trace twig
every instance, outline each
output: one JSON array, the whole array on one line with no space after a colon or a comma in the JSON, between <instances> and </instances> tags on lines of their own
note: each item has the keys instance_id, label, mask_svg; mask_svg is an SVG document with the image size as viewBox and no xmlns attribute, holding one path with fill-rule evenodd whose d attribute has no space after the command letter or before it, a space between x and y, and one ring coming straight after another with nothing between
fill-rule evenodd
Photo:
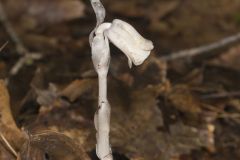
<instances>
[{"instance_id":1,"label":"twig","mask_svg":"<svg viewBox=\"0 0 240 160\"><path fill-rule=\"evenodd\" d=\"M1 116L0 125L0 134L3 140L5 139L9 140L8 141L14 149L18 151L21 150L22 146L27 140L27 138L24 132L22 132L22 130L18 128L14 119L11 113L10 102L10 97L7 89L5 83L4 85L4 81L0 80L0 112Z\"/></svg>"},{"instance_id":2,"label":"twig","mask_svg":"<svg viewBox=\"0 0 240 160\"><path fill-rule=\"evenodd\" d=\"M33 53L29 54L26 54L18 60L15 64L11 69L10 71L10 75L16 75L19 71L24 65L28 65L32 64L34 60L38 60L42 58L42 55L41 55L37 53Z\"/></svg>"},{"instance_id":3,"label":"twig","mask_svg":"<svg viewBox=\"0 0 240 160\"><path fill-rule=\"evenodd\" d=\"M27 50L20 39L19 38L16 33L8 19L3 8L2 2L0 2L0 20L6 30L6 31L10 37L11 39L17 46L16 45L18 53L22 55L26 54Z\"/></svg>"},{"instance_id":4,"label":"twig","mask_svg":"<svg viewBox=\"0 0 240 160\"><path fill-rule=\"evenodd\" d=\"M228 113L225 111L217 107L211 105L205 104L204 103L203 107L209 110L217 113L218 115L215 117L217 118L230 119L234 121L235 122L240 123L240 114L238 113Z\"/></svg>"},{"instance_id":5,"label":"twig","mask_svg":"<svg viewBox=\"0 0 240 160\"><path fill-rule=\"evenodd\" d=\"M15 43L18 54L22 56L16 63L12 68L10 71L10 75L16 75L21 68L26 64L29 62L33 62L35 60L39 60L42 56L42 55L38 53L33 53L35 54L30 53L28 49L24 46L21 40L17 34L9 21L7 16L4 11L2 3L0 1L0 20L4 27L7 33L10 37L13 42Z\"/></svg>"},{"instance_id":6,"label":"twig","mask_svg":"<svg viewBox=\"0 0 240 160\"><path fill-rule=\"evenodd\" d=\"M17 159L18 154L17 153L7 140L0 132L0 136L3 141L8 148Z\"/></svg>"},{"instance_id":7,"label":"twig","mask_svg":"<svg viewBox=\"0 0 240 160\"><path fill-rule=\"evenodd\" d=\"M5 48L8 43L8 41L4 43L0 48L0 52Z\"/></svg>"},{"instance_id":8,"label":"twig","mask_svg":"<svg viewBox=\"0 0 240 160\"><path fill-rule=\"evenodd\" d=\"M170 55L162 56L161 59L168 61L178 59L187 57L191 57L199 55L205 53L227 46L238 41L240 41L240 33L234 35L223 39L219 41L215 42L211 44L198 47L190 49L188 49L172 53Z\"/></svg>"},{"instance_id":9,"label":"twig","mask_svg":"<svg viewBox=\"0 0 240 160\"><path fill-rule=\"evenodd\" d=\"M209 94L201 96L202 99L211 99L224 98L239 97L240 95L240 91L234 91L232 92L218 93Z\"/></svg>"}]
</instances>

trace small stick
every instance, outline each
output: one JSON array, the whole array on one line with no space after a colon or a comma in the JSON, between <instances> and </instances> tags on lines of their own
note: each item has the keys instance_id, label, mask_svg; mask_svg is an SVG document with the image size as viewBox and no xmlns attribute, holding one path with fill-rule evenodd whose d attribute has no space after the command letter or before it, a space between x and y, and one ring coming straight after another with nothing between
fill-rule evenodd
<instances>
[{"instance_id":1,"label":"small stick","mask_svg":"<svg viewBox=\"0 0 240 160\"><path fill-rule=\"evenodd\" d=\"M234 91L232 92L218 93L209 94L201 96L202 99L212 99L223 98L238 97L240 96L240 91Z\"/></svg>"},{"instance_id":2,"label":"small stick","mask_svg":"<svg viewBox=\"0 0 240 160\"><path fill-rule=\"evenodd\" d=\"M24 65L32 63L34 60L38 60L42 58L42 55L41 55L37 53L32 53L30 54L26 54L18 60L15 64L11 69L10 71L10 75L16 75L21 69Z\"/></svg>"},{"instance_id":3,"label":"small stick","mask_svg":"<svg viewBox=\"0 0 240 160\"><path fill-rule=\"evenodd\" d=\"M4 10L3 7L2 2L0 2L0 20L6 30L6 32L7 32L11 39L16 45L17 50L20 55L23 55L27 53L27 50L20 39L19 38L11 24L8 19L7 15L6 15Z\"/></svg>"},{"instance_id":4,"label":"small stick","mask_svg":"<svg viewBox=\"0 0 240 160\"><path fill-rule=\"evenodd\" d=\"M2 134L1 132L0 135L1 138L8 148L17 159L17 155L18 157L17 153L7 140Z\"/></svg>"},{"instance_id":5,"label":"small stick","mask_svg":"<svg viewBox=\"0 0 240 160\"><path fill-rule=\"evenodd\" d=\"M0 52L5 48L8 43L8 41L4 43L0 48Z\"/></svg>"},{"instance_id":6,"label":"small stick","mask_svg":"<svg viewBox=\"0 0 240 160\"><path fill-rule=\"evenodd\" d=\"M211 105L205 104L204 103L203 107L209 110L217 113L218 115L217 114L216 118L222 118L226 119L228 118L238 123L240 123L240 114L238 113L228 113L221 109L217 107Z\"/></svg>"},{"instance_id":7,"label":"small stick","mask_svg":"<svg viewBox=\"0 0 240 160\"><path fill-rule=\"evenodd\" d=\"M227 37L223 39L218 41L211 44L198 47L190 49L188 49L172 53L169 55L164 56L160 57L162 59L166 61L169 61L178 59L183 58L196 56L201 54L209 52L217 49L220 48L224 47L236 42L240 41L240 33L234 35L233 36Z\"/></svg>"},{"instance_id":8,"label":"small stick","mask_svg":"<svg viewBox=\"0 0 240 160\"><path fill-rule=\"evenodd\" d=\"M42 58L42 55L38 53L31 54L28 49L24 46L21 40L17 34L9 21L7 16L4 11L2 3L0 1L0 20L4 27L7 33L10 37L13 42L15 43L18 54L22 56L16 63L12 68L10 71L10 75L12 76L17 74L20 69L26 64L29 62L33 62L34 60L38 60Z\"/></svg>"}]
</instances>

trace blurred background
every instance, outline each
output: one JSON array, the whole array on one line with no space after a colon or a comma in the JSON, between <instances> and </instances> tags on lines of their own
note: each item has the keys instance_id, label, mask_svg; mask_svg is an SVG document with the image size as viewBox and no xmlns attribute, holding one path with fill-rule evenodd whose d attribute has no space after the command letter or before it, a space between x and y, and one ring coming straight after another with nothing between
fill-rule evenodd
<instances>
[{"instance_id":1,"label":"blurred background","mask_svg":"<svg viewBox=\"0 0 240 160\"><path fill-rule=\"evenodd\" d=\"M108 80L108 88L109 100L112 107L111 130L111 142L115 159L126 160L234 160L240 159L240 51L240 0L101 0L106 10L106 21L110 22L116 18L124 20L134 26L144 37L153 41L155 48L143 65L129 69L126 56L111 44L111 62ZM18 127L26 134L37 137L44 131L46 137L42 138L39 143L35 143L34 139L28 138L16 152L23 159L56 159L77 160L97 159L95 153L95 129L93 123L94 114L97 107L98 91L97 76L93 67L88 37L96 24L96 19L89 0L0 0L0 44L1 48L0 57L0 76L7 85L11 100L11 112ZM0 159L5 160L17 159L2 141L0 147ZM18 139L18 135L8 132L6 136ZM70 139L64 139L59 134L53 135L51 131L65 135ZM0 126L4 125L5 115L0 120ZM66 156L69 152L73 156ZM52 142L49 137L54 137ZM0 132L4 133L4 127ZM30 148L30 152L25 151Z\"/></svg>"}]
</instances>

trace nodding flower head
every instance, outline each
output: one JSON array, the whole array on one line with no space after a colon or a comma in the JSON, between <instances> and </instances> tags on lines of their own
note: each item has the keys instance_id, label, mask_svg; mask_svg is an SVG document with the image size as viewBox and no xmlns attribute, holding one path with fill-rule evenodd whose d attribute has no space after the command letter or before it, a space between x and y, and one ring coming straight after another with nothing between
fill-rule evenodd
<instances>
[{"instance_id":1,"label":"nodding flower head","mask_svg":"<svg viewBox=\"0 0 240 160\"><path fill-rule=\"evenodd\" d=\"M148 40L144 38L129 24L121 20L117 19L115 19L110 27L104 31L104 35L109 38L109 40L123 52L128 58L129 67L131 68L133 62L135 65L139 65L143 63L145 59L149 56L151 51L154 47L152 41Z\"/></svg>"},{"instance_id":2,"label":"nodding flower head","mask_svg":"<svg viewBox=\"0 0 240 160\"><path fill-rule=\"evenodd\" d=\"M127 56L128 60L129 67L131 68L132 64L139 65L143 63L145 59L149 56L151 51L154 47L152 41L148 40L144 38L129 24L121 20L117 19L116 19L111 23L103 23L98 26L95 31L95 35L91 43L92 49L92 57L95 68L98 73L103 71L104 70L108 70L109 66L110 57L109 40L117 47Z\"/></svg>"}]
</instances>

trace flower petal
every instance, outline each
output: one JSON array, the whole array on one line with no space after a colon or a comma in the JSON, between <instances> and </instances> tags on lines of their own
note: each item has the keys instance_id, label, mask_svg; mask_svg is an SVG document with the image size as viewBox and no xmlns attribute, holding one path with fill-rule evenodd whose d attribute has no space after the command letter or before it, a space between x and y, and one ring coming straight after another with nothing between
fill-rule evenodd
<instances>
[{"instance_id":1,"label":"flower petal","mask_svg":"<svg viewBox=\"0 0 240 160\"><path fill-rule=\"evenodd\" d=\"M126 22L119 19L115 19L112 24L114 28L115 27L116 27L120 28L126 32L131 35L131 36L135 41L140 48L144 50L152 50L154 47L152 41L148 40L143 37L137 32L135 28Z\"/></svg>"},{"instance_id":2,"label":"flower petal","mask_svg":"<svg viewBox=\"0 0 240 160\"><path fill-rule=\"evenodd\" d=\"M132 61L135 65L139 65L142 64L144 60L148 57L150 53L153 48L152 42L143 38L132 26L126 23L127 22L121 23L124 21L118 20L114 20L115 23L112 24L110 28L105 31L104 33L114 45L118 47L128 58L129 65L130 69L132 65Z\"/></svg>"},{"instance_id":3,"label":"flower petal","mask_svg":"<svg viewBox=\"0 0 240 160\"><path fill-rule=\"evenodd\" d=\"M102 24L98 26L95 32L95 34L103 34L105 30L109 29L110 28L112 24L110 23L102 23Z\"/></svg>"}]
</instances>

